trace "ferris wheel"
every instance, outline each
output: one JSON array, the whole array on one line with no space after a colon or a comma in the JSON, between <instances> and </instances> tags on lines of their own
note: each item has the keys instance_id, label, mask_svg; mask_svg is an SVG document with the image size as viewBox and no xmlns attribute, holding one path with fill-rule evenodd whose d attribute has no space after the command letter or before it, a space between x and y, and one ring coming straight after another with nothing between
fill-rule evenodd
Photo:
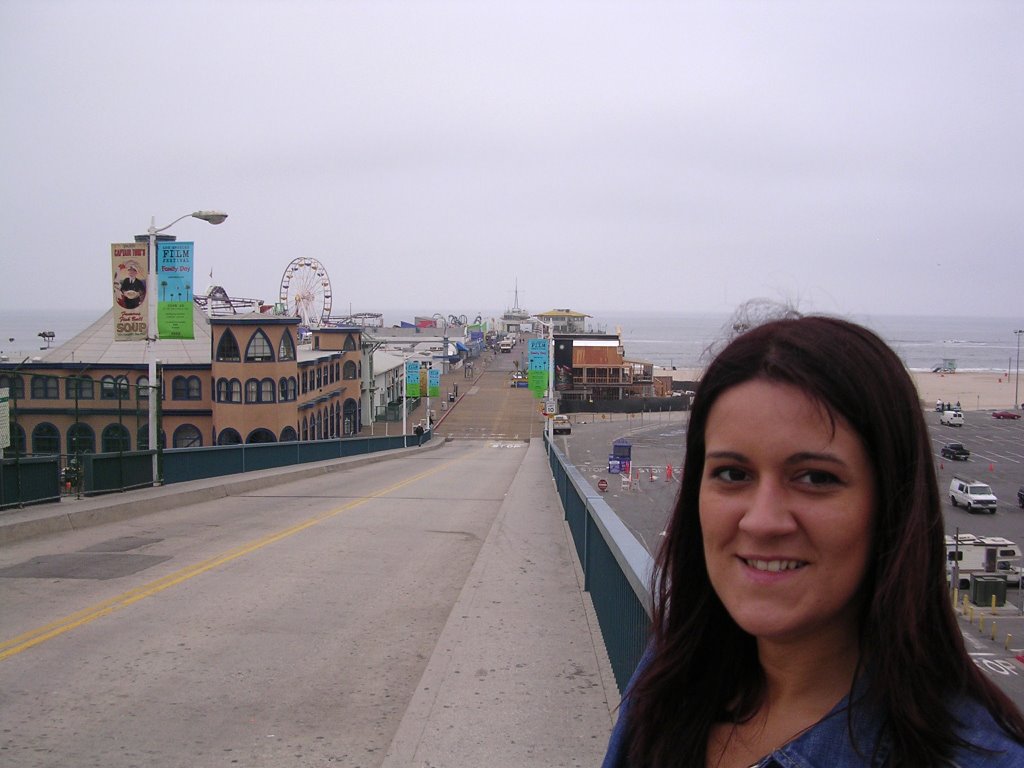
<instances>
[{"instance_id":1,"label":"ferris wheel","mask_svg":"<svg viewBox=\"0 0 1024 768\"><path fill-rule=\"evenodd\" d=\"M286 268L282 277L280 289L280 302L285 305L286 314L300 318L304 326L319 326L325 324L330 314L332 302L332 293L330 279L324 266L316 258L305 257L292 260Z\"/></svg>"}]
</instances>

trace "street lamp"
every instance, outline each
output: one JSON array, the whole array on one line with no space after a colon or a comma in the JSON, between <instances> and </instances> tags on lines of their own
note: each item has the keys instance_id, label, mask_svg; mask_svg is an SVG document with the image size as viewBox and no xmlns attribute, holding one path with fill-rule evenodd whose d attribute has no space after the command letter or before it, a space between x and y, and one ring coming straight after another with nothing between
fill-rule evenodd
<instances>
[{"instance_id":1,"label":"street lamp","mask_svg":"<svg viewBox=\"0 0 1024 768\"><path fill-rule=\"evenodd\" d=\"M446 317L439 313L435 313L432 317L435 321L435 328L436 326L436 321L441 320L443 324L443 350L442 373L447 372L448 352L448 321Z\"/></svg>"},{"instance_id":2,"label":"street lamp","mask_svg":"<svg viewBox=\"0 0 1024 768\"><path fill-rule=\"evenodd\" d=\"M547 403L555 403L554 378L554 369L553 354L554 350L553 335L553 321L549 322L544 321L534 316L531 320L546 328L547 332L548 372L548 384L547 399L545 407L545 428L547 439L548 448L550 453L550 445L553 438L553 423L552 415L547 413Z\"/></svg>"},{"instance_id":3,"label":"street lamp","mask_svg":"<svg viewBox=\"0 0 1024 768\"><path fill-rule=\"evenodd\" d=\"M1017 338L1017 350L1016 373L1015 393L1014 404L1014 409L1021 408L1022 405L1019 399L1020 367L1020 339L1022 334L1024 334L1024 328L1013 331Z\"/></svg>"},{"instance_id":4,"label":"street lamp","mask_svg":"<svg viewBox=\"0 0 1024 768\"><path fill-rule=\"evenodd\" d=\"M157 406L161 393L156 381L156 373L157 359L155 355L155 344L157 340L156 297L149 287L156 285L154 281L156 236L185 218L192 217L202 220L214 225L218 225L224 222L229 214L219 211L202 210L183 215L164 227L156 228L155 217L151 217L151 223L148 229L148 255L147 278L148 308L147 341L152 343L147 350L148 373L150 392L148 407L148 446L152 452L152 476L154 485L159 484L158 430L157 425Z\"/></svg>"}]
</instances>

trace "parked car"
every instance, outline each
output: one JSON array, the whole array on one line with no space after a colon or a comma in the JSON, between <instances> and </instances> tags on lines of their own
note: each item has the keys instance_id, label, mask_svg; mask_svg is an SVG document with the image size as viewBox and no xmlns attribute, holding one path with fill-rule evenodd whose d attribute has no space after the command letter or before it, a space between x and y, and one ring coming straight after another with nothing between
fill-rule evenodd
<instances>
[{"instance_id":1,"label":"parked car","mask_svg":"<svg viewBox=\"0 0 1024 768\"><path fill-rule=\"evenodd\" d=\"M962 412L958 410L945 410L940 417L940 424L954 426L963 426L964 420Z\"/></svg>"},{"instance_id":2,"label":"parked car","mask_svg":"<svg viewBox=\"0 0 1024 768\"><path fill-rule=\"evenodd\" d=\"M571 434L571 424L568 418L568 416L559 414L553 417L552 430L554 435L563 434Z\"/></svg>"},{"instance_id":3,"label":"parked car","mask_svg":"<svg viewBox=\"0 0 1024 768\"><path fill-rule=\"evenodd\" d=\"M1000 419L1012 419L1016 420L1021 418L1021 414L1014 411L1003 410L993 412L993 418Z\"/></svg>"},{"instance_id":4,"label":"parked car","mask_svg":"<svg viewBox=\"0 0 1024 768\"><path fill-rule=\"evenodd\" d=\"M1024 510L1024 486L1021 486L1018 490L1017 494L1017 498L1018 504Z\"/></svg>"},{"instance_id":5,"label":"parked car","mask_svg":"<svg viewBox=\"0 0 1024 768\"><path fill-rule=\"evenodd\" d=\"M997 507L997 498L989 485L976 481L969 481L954 477L950 483L949 492L951 502L954 508L962 504L967 512L972 514L977 511L986 511L994 515Z\"/></svg>"},{"instance_id":6,"label":"parked car","mask_svg":"<svg viewBox=\"0 0 1024 768\"><path fill-rule=\"evenodd\" d=\"M970 451L960 443L947 443L939 450L942 457L954 460L968 460L970 456Z\"/></svg>"}]
</instances>

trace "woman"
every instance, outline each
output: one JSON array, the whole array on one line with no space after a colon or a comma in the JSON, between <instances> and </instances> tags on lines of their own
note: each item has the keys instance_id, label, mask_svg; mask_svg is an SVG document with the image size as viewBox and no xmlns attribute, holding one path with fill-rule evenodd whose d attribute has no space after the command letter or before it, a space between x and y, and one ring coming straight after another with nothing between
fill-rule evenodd
<instances>
[{"instance_id":1,"label":"woman","mask_svg":"<svg viewBox=\"0 0 1024 768\"><path fill-rule=\"evenodd\" d=\"M914 385L897 356L871 331L837 318L806 317L768 322L734 339L708 368L698 388L690 416L681 491L656 564L652 642L628 688L604 766L615 767L705 766L712 768L844 766L1024 766L1024 717L967 657L946 588L942 516L928 433Z\"/></svg>"}]
</instances>

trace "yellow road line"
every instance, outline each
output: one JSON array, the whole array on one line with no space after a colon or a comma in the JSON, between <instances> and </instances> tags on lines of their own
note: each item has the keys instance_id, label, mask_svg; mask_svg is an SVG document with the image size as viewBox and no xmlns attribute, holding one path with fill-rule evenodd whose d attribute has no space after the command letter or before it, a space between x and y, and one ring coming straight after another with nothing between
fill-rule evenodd
<instances>
[{"instance_id":1,"label":"yellow road line","mask_svg":"<svg viewBox=\"0 0 1024 768\"><path fill-rule=\"evenodd\" d=\"M89 607L0 643L0 661L82 626L185 581L298 533L374 499L382 497L410 484L446 469L457 461L453 460L410 477L365 497L351 501L340 507L317 515L302 522L242 545L199 563L194 564Z\"/></svg>"}]
</instances>

